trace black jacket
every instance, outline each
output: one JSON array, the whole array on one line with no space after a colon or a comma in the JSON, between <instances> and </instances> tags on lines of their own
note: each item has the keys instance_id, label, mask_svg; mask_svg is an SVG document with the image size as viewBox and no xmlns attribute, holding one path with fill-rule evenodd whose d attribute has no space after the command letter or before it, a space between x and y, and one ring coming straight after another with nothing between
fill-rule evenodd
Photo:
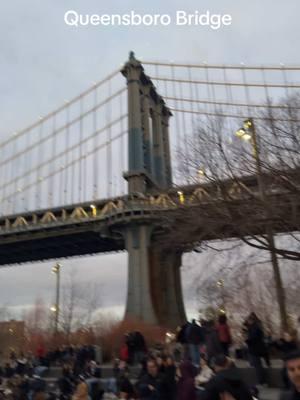
<instances>
[{"instance_id":1,"label":"black jacket","mask_svg":"<svg viewBox=\"0 0 300 400\"><path fill-rule=\"evenodd\" d=\"M152 376L147 373L140 378L140 379L137 384L137 389L139 397L142 400L164 400L164 393L163 376L159 374L155 377ZM154 387L154 391L149 389L149 385L153 387Z\"/></svg>"},{"instance_id":2,"label":"black jacket","mask_svg":"<svg viewBox=\"0 0 300 400\"><path fill-rule=\"evenodd\" d=\"M204 342L205 339L204 334L204 329L195 323L190 323L192 324L189 324L185 331L186 337L186 342L190 344L199 345Z\"/></svg>"},{"instance_id":3,"label":"black jacket","mask_svg":"<svg viewBox=\"0 0 300 400\"><path fill-rule=\"evenodd\" d=\"M291 391L287 393L283 393L280 398L280 400L300 400L300 392L296 392L294 389L293 391Z\"/></svg>"},{"instance_id":4,"label":"black jacket","mask_svg":"<svg viewBox=\"0 0 300 400\"><path fill-rule=\"evenodd\" d=\"M175 398L176 388L176 378L175 380L176 374L176 369L175 365L170 365L172 366L166 366L165 369L163 376L163 385L164 399L167 400L172 400Z\"/></svg>"},{"instance_id":5,"label":"black jacket","mask_svg":"<svg viewBox=\"0 0 300 400\"><path fill-rule=\"evenodd\" d=\"M249 354L257 356L262 356L266 354L267 352L267 348L264 339L264 333L261 327L258 323L254 323L248 326L248 337L246 341L249 350Z\"/></svg>"},{"instance_id":6,"label":"black jacket","mask_svg":"<svg viewBox=\"0 0 300 400\"><path fill-rule=\"evenodd\" d=\"M226 393L231 394L235 400L252 400L252 396L250 391L242 380L239 372L236 367L230 367L230 368L220 371L207 383L204 394L203 399L208 400L219 400L221 394Z\"/></svg>"}]
</instances>

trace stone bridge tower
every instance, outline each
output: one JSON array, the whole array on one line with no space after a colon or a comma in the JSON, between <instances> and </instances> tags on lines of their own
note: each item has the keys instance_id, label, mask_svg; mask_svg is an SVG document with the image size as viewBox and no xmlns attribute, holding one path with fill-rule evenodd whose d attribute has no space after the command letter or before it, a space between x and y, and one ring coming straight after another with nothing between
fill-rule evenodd
<instances>
[{"instance_id":1,"label":"stone bridge tower","mask_svg":"<svg viewBox=\"0 0 300 400\"><path fill-rule=\"evenodd\" d=\"M158 241L154 240L159 223L141 217L138 219L130 220L123 229L128 257L128 287L126 311L126 317L136 318L145 322L163 325L172 328L182 324L186 319L183 302L180 271L182 253L172 248L172 242L167 248L160 246ZM128 183L128 190L129 196L140 196L169 189L172 185L172 174L169 137L169 119L172 115L161 96L157 92L150 78L145 74L144 68L131 52L130 57L122 70L122 74L126 77L128 89L128 127L129 171L123 174Z\"/></svg>"}]
</instances>

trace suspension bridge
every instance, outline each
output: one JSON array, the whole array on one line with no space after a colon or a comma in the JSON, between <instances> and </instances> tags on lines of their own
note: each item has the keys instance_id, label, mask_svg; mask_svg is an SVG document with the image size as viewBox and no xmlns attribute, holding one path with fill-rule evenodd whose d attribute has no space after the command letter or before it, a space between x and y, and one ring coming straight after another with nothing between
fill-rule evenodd
<instances>
[{"instance_id":1,"label":"suspension bridge","mask_svg":"<svg viewBox=\"0 0 300 400\"><path fill-rule=\"evenodd\" d=\"M126 315L152 323L160 323L174 327L185 321L180 275L181 255L202 241L238 237L246 233L239 230L240 222L252 234L264 234L268 222L275 233L296 232L300 227L299 173L297 159L289 175L265 173L264 179L268 201L274 212L272 221L266 222L256 205L259 189L255 172L232 179L225 172L219 181L209 179L209 175L197 161L192 165L184 161L194 159L193 147L200 133L199 126L207 125L209 120L222 121L222 134L230 146L248 146L237 142L233 134L244 120L253 117L259 131L265 131L267 125L280 131L288 126L293 131L299 132L300 114L300 102L289 103L286 99L296 99L300 88L299 77L300 66L263 66L191 64L182 64L171 62L139 62L132 52L126 64L79 95L26 128L5 136L0 144L1 157L0 162L0 265L4 266L36 261L119 251L128 251L128 289Z\"/></svg>"}]
</instances>

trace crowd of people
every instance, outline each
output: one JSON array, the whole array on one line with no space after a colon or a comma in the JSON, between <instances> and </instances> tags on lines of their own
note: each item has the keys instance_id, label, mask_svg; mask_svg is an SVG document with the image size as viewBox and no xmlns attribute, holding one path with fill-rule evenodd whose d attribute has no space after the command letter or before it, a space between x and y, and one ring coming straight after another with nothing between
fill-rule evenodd
<instances>
[{"instance_id":1,"label":"crowd of people","mask_svg":"<svg viewBox=\"0 0 300 400\"><path fill-rule=\"evenodd\" d=\"M244 322L242 330L247 348L247 358L256 371L258 386L248 387L242 378L240 370L230 356L233 340L225 313L220 315L217 321L191 321L178 328L176 335L168 335L169 341L149 349L141 332L131 332L125 335L119 354L113 365L113 376L105 377L94 346L67 346L48 352L40 345L35 355L22 353L16 356L13 352L9 359L0 369L0 399L29 400L59 399L64 400L134 399L145 400L251 400L259 397L259 387L267 384L267 376L262 361L263 359L267 367L271 365L269 352L271 346L279 352L284 362L282 373L284 385L291 390L282 400L300 400L300 354L297 340L291 333L285 332L279 340L266 340L262 324L255 313L251 313ZM55 390L50 391L43 374L51 366L59 367L62 375L57 379Z\"/></svg>"}]
</instances>

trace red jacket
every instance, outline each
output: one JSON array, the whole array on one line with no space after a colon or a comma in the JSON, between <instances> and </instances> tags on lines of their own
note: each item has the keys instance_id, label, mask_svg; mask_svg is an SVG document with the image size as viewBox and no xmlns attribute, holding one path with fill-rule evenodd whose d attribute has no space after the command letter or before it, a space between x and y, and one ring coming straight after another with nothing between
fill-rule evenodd
<instances>
[{"instance_id":1,"label":"red jacket","mask_svg":"<svg viewBox=\"0 0 300 400\"><path fill-rule=\"evenodd\" d=\"M226 324L218 324L216 328L217 330L219 339L221 343L231 343L231 338L230 329L228 325Z\"/></svg>"},{"instance_id":2,"label":"red jacket","mask_svg":"<svg viewBox=\"0 0 300 400\"><path fill-rule=\"evenodd\" d=\"M120 358L122 361L126 361L127 362L129 357L128 348L129 347L125 344L124 343L121 347L120 352Z\"/></svg>"}]
</instances>

